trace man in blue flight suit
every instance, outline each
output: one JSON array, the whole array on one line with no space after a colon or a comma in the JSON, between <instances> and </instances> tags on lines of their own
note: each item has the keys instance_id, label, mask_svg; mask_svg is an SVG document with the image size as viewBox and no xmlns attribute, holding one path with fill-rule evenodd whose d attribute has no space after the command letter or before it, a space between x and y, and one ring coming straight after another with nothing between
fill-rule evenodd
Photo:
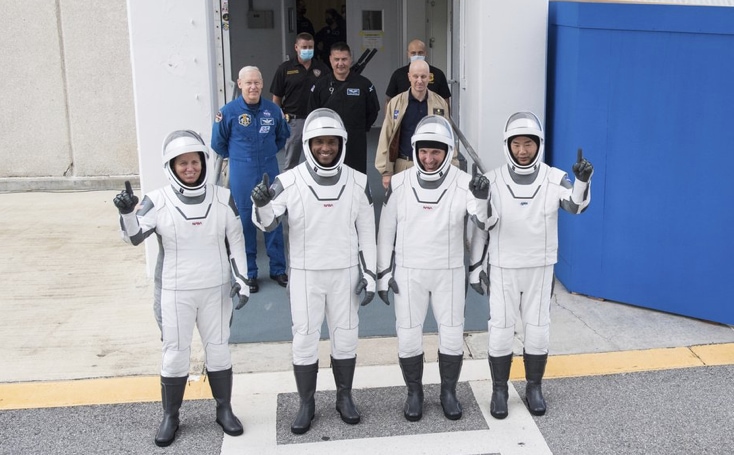
<instances>
[{"instance_id":1,"label":"man in blue flight suit","mask_svg":"<svg viewBox=\"0 0 734 455\"><path fill-rule=\"evenodd\" d=\"M248 267L248 277L247 282L251 293L259 292L257 261L257 229L251 221L252 203L250 196L253 189L261 180L266 172L272 181L279 173L277 158L277 152L282 149L290 135L289 127L280 108L271 101L261 98L263 83L262 74L256 66L245 66L239 71L238 86L242 91L242 96L228 103L217 113L212 130L211 147L223 158L229 158L229 175L230 189L239 211L244 214L241 218L243 226ZM282 229L279 225L274 231L264 234L266 250L270 260L270 277L285 288L288 282Z\"/></svg>"}]
</instances>

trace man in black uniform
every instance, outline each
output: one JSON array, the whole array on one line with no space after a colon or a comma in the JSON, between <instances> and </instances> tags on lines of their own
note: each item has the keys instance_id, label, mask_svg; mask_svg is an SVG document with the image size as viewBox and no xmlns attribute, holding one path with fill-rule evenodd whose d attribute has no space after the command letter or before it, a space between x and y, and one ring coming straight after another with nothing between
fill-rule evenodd
<instances>
[{"instance_id":1,"label":"man in black uniform","mask_svg":"<svg viewBox=\"0 0 734 455\"><path fill-rule=\"evenodd\" d=\"M396 70L392 75L385 93L387 96L386 104L393 97L411 88L410 82L408 76L410 64ZM428 89L438 94L450 105L451 92L445 75L442 70L433 66L429 65L429 76ZM417 60L425 60L426 52L426 48L425 43L417 39L409 42L407 54L410 62Z\"/></svg>"},{"instance_id":2,"label":"man in black uniform","mask_svg":"<svg viewBox=\"0 0 734 455\"><path fill-rule=\"evenodd\" d=\"M297 0L296 4L297 16L297 34L308 33L315 36L315 30L311 21L305 15L307 8L304 0Z\"/></svg>"},{"instance_id":3,"label":"man in black uniform","mask_svg":"<svg viewBox=\"0 0 734 455\"><path fill-rule=\"evenodd\" d=\"M345 160L345 164L362 173L367 174L367 153L366 134L376 119L380 108L378 98L373 84L365 77L350 71L352 63L352 56L349 46L343 42L333 44L331 48L330 57L333 73L326 77L320 78L312 88L309 103L309 111L324 107L336 111L342 119L348 134L348 147Z\"/></svg>"},{"instance_id":4,"label":"man in black uniform","mask_svg":"<svg viewBox=\"0 0 734 455\"><path fill-rule=\"evenodd\" d=\"M325 77L329 72L328 66L314 58L314 37L308 33L300 33L297 37L295 45L296 57L286 61L279 66L274 76L270 89L273 96L273 102L281 107L286 117L291 133L285 145L285 157L283 171L288 170L298 165L300 161L302 146L302 132L305 119L309 112L308 107L311 87L321 78Z\"/></svg>"}]
</instances>

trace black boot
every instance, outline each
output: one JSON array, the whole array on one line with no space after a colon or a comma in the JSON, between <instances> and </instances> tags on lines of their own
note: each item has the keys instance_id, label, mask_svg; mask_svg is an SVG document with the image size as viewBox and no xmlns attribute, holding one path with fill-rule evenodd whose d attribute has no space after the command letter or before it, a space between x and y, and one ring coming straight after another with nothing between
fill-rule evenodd
<instances>
[{"instance_id":1,"label":"black boot","mask_svg":"<svg viewBox=\"0 0 734 455\"><path fill-rule=\"evenodd\" d=\"M399 358L399 361L403 376L408 389L408 395L404 407L404 417L409 421L417 421L422 418L424 394L422 380L424 360L424 354L407 358Z\"/></svg>"},{"instance_id":2,"label":"black boot","mask_svg":"<svg viewBox=\"0 0 734 455\"><path fill-rule=\"evenodd\" d=\"M231 436L238 436L244 433L243 427L240 421L233 413L231 406L231 397L233 377L232 368L225 370L213 372L207 371L208 378L213 396L216 402L216 421L222 428L225 433Z\"/></svg>"},{"instance_id":3,"label":"black boot","mask_svg":"<svg viewBox=\"0 0 734 455\"><path fill-rule=\"evenodd\" d=\"M161 376L161 387L162 403L164 415L155 438L155 444L160 447L164 447L168 446L174 441L176 433L179 427L179 410L182 403L185 390L187 383L188 376L182 377L167 377Z\"/></svg>"},{"instance_id":4,"label":"black boot","mask_svg":"<svg viewBox=\"0 0 734 455\"><path fill-rule=\"evenodd\" d=\"M356 365L356 358L348 359L341 359L337 360L332 357L331 360L332 369L337 389L336 409L339 413L343 421L349 424L356 424L360 422L360 415L353 401L351 393L354 373Z\"/></svg>"},{"instance_id":5,"label":"black boot","mask_svg":"<svg viewBox=\"0 0 734 455\"><path fill-rule=\"evenodd\" d=\"M490 407L490 412L493 417L497 419L503 419L507 417L508 413L508 383L512 360L512 354L500 357L489 357L489 363L491 375L493 383L493 389Z\"/></svg>"},{"instance_id":6,"label":"black boot","mask_svg":"<svg viewBox=\"0 0 734 455\"><path fill-rule=\"evenodd\" d=\"M311 365L293 365L295 378L300 400L300 407L296 417L291 426L291 431L295 434L302 434L308 431L315 414L315 401L314 396L316 387L318 368L318 362Z\"/></svg>"},{"instance_id":7,"label":"black boot","mask_svg":"<svg viewBox=\"0 0 734 455\"><path fill-rule=\"evenodd\" d=\"M438 357L441 382L441 387L440 400L444 414L448 419L457 420L462 417L462 407L456 395L456 387L460 374L463 361L463 355L446 355L439 352Z\"/></svg>"},{"instance_id":8,"label":"black boot","mask_svg":"<svg viewBox=\"0 0 734 455\"><path fill-rule=\"evenodd\" d=\"M542 394L541 383L544 373L547 361L547 354L541 355L533 355L525 353L523 354L526 378L527 382L526 387L526 397L528 409L532 415L541 416L545 414L546 410L546 403Z\"/></svg>"}]
</instances>

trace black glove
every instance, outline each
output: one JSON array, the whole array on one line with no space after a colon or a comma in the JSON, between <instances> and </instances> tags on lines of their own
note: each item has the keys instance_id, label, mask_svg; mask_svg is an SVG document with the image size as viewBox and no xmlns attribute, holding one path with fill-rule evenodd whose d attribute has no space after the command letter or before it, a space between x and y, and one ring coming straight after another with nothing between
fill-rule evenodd
<instances>
[{"instance_id":1,"label":"black glove","mask_svg":"<svg viewBox=\"0 0 734 455\"><path fill-rule=\"evenodd\" d=\"M484 175L480 174L476 174L472 179L469 184L469 188L475 198L480 199L489 199L489 180Z\"/></svg>"},{"instance_id":2,"label":"black glove","mask_svg":"<svg viewBox=\"0 0 734 455\"><path fill-rule=\"evenodd\" d=\"M251 195L251 197L254 203L257 207L263 207L267 205L272 200L273 196L273 191L270 190L269 185L269 177L267 173L264 173L262 181L253 188Z\"/></svg>"},{"instance_id":3,"label":"black glove","mask_svg":"<svg viewBox=\"0 0 734 455\"><path fill-rule=\"evenodd\" d=\"M129 181L125 181L125 189L116 196L113 200L114 205L118 208L120 214L128 214L134 211L139 201L139 198L133 194L133 190Z\"/></svg>"},{"instance_id":4,"label":"black glove","mask_svg":"<svg viewBox=\"0 0 734 455\"><path fill-rule=\"evenodd\" d=\"M479 295L484 295L484 287L489 288L489 283L487 275L483 269L479 274L479 282L475 283L470 283L470 285Z\"/></svg>"},{"instance_id":5,"label":"black glove","mask_svg":"<svg viewBox=\"0 0 734 455\"><path fill-rule=\"evenodd\" d=\"M389 291L391 288L394 294L398 294L399 292L398 286L394 278L390 278L388 282L388 290L378 291L378 294L381 299L386 305L390 305L389 295Z\"/></svg>"},{"instance_id":6,"label":"black glove","mask_svg":"<svg viewBox=\"0 0 734 455\"><path fill-rule=\"evenodd\" d=\"M361 306L365 306L369 304L373 300L375 293L371 291L366 291L360 303ZM359 295L361 292L367 288L368 283L366 279L362 278L355 289L355 294Z\"/></svg>"},{"instance_id":7,"label":"black glove","mask_svg":"<svg viewBox=\"0 0 734 455\"><path fill-rule=\"evenodd\" d=\"M237 310L241 309L248 302L249 298L247 295L243 295L239 293L241 289L240 283L235 283L232 287L230 293L230 298L235 298L233 297L238 296L239 301L235 308Z\"/></svg>"},{"instance_id":8,"label":"black glove","mask_svg":"<svg viewBox=\"0 0 734 455\"><path fill-rule=\"evenodd\" d=\"M577 162L573 165L572 169L574 174L577 179L583 182L588 182L593 172L593 168L592 164L583 157L583 153L581 148L579 148L577 154Z\"/></svg>"}]
</instances>

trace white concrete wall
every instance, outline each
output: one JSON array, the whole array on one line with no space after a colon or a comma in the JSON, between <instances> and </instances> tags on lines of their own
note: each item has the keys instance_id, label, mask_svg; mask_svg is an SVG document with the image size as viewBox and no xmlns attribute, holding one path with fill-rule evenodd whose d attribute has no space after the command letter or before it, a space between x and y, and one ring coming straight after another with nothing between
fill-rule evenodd
<instances>
[{"instance_id":1,"label":"white concrete wall","mask_svg":"<svg viewBox=\"0 0 734 455\"><path fill-rule=\"evenodd\" d=\"M20 189L43 189L49 180L72 182L82 178L137 174L138 166L136 152L131 70L129 55L126 8L124 0L93 2L78 0L3 0L3 25L0 29L0 42L4 43L0 57L0 69L3 140L0 144L0 188L8 189L9 182L16 181Z\"/></svg>"},{"instance_id":2,"label":"white concrete wall","mask_svg":"<svg viewBox=\"0 0 734 455\"><path fill-rule=\"evenodd\" d=\"M167 181L162 169L162 143L166 136L174 130L189 129L199 132L209 145L214 114L218 108L215 65L213 9L210 3L199 0L168 0L164 1L128 0L131 59L133 68L135 109L139 156L141 189L143 194L166 185ZM154 266L157 248L149 239L146 243L149 274Z\"/></svg>"},{"instance_id":3,"label":"white concrete wall","mask_svg":"<svg viewBox=\"0 0 734 455\"><path fill-rule=\"evenodd\" d=\"M500 166L504 161L502 146L504 125L509 115L520 110L529 110L535 112L543 122L545 114L548 0L518 0L504 2L468 0L460 2L460 20L460 66L458 73L461 104L459 126L488 169Z\"/></svg>"}]
</instances>

